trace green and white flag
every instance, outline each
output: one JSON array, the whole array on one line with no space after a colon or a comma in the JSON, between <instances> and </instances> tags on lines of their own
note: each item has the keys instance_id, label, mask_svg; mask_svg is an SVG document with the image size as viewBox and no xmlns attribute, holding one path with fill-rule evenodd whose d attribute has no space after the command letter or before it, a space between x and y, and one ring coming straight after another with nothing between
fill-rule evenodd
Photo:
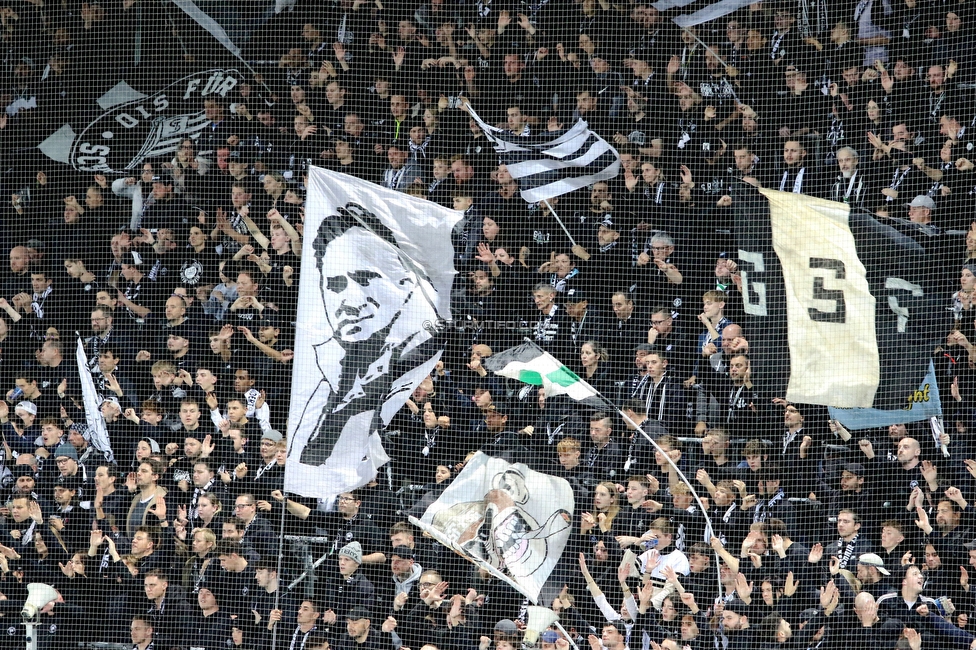
<instances>
[{"instance_id":1,"label":"green and white flag","mask_svg":"<svg viewBox=\"0 0 976 650\"><path fill-rule=\"evenodd\" d=\"M580 402L597 409L612 408L609 402L596 390L557 359L530 340L491 357L484 361L484 367L491 372L529 384L544 387L546 396L566 395L575 401Z\"/></svg>"}]
</instances>

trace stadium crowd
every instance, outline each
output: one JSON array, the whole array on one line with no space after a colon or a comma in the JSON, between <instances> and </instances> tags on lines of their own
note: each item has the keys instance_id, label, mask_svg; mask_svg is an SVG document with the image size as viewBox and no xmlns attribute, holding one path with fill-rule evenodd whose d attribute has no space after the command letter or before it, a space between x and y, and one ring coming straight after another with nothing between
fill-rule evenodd
<instances>
[{"instance_id":1,"label":"stadium crowd","mask_svg":"<svg viewBox=\"0 0 976 650\"><path fill-rule=\"evenodd\" d=\"M198 102L206 125L180 141L171 157L146 159L128 175L82 173L23 152L98 90L98 80L154 76L114 55L140 41L151 65L194 70L211 51L190 41L188 19L151 0L5 0L0 8L5 57L0 134L7 171L0 243L10 262L0 275L0 417L3 439L0 539L0 645L24 644L19 615L29 582L54 584L61 597L43 610L36 640L44 649L91 641L131 644L136 650L203 648L514 650L526 632L526 598L423 535L407 521L436 500L477 449L569 480L575 499L572 535L545 593L564 630L546 629L537 640L543 650L678 650L778 648L973 648L971 575L976 565L976 463L972 438L976 373L976 271L973 22L971 3L900 0L831 3L820 34L800 21L796 3L758 3L684 31L648 3L581 0L300 1L276 15L270 3L236 3L251 31L245 57L274 59L248 82ZM304 214L304 180L310 164L345 173L464 212L455 242L454 320L440 328L447 355L390 426L383 440L393 460L376 482L325 503L282 493ZM791 403L753 383L734 232L734 188L738 182L837 201L874 213L925 246L944 304L944 343L933 352L948 433L932 432L928 422L849 432L818 406ZM582 119L621 153L620 176L543 204L527 203L467 107L504 132L528 137L559 131ZM526 337L568 364L621 410L596 413L488 373L482 361ZM305 536L310 557L327 559L308 577L296 544L282 535ZM86 414L80 377L91 374L100 412ZM82 335L88 366L78 368L75 331ZM103 421L115 456L108 458L95 420Z\"/></svg>"}]
</instances>

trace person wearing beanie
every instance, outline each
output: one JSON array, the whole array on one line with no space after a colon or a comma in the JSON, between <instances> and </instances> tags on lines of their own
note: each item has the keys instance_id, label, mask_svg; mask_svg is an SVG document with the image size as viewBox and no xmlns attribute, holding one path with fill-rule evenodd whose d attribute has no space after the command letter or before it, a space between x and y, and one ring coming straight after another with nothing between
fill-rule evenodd
<instances>
[{"instance_id":1,"label":"person wearing beanie","mask_svg":"<svg viewBox=\"0 0 976 650\"><path fill-rule=\"evenodd\" d=\"M492 637L495 650L513 650L519 647L521 642L521 636L517 626L513 620L509 619L501 619L494 625Z\"/></svg>"},{"instance_id":2,"label":"person wearing beanie","mask_svg":"<svg viewBox=\"0 0 976 650\"><path fill-rule=\"evenodd\" d=\"M210 588L203 586L197 591L197 608L193 611L193 615L186 621L187 629L185 638L187 646L195 648L203 648L207 650L214 650L223 646L226 639L230 639L233 620L228 612L220 604L216 595Z\"/></svg>"},{"instance_id":3,"label":"person wearing beanie","mask_svg":"<svg viewBox=\"0 0 976 650\"><path fill-rule=\"evenodd\" d=\"M754 631L750 625L749 616L751 609L749 604L737 597L727 602L721 615L721 632L727 639L727 644L722 645L730 650L751 650L754 646Z\"/></svg>"},{"instance_id":4,"label":"person wearing beanie","mask_svg":"<svg viewBox=\"0 0 976 650\"><path fill-rule=\"evenodd\" d=\"M69 485L77 491L75 496L85 509L87 509L90 495L88 494L91 482L86 468L79 463L78 453L74 446L69 443L62 443L56 449L53 455L58 472L55 482L55 487L59 485Z\"/></svg>"},{"instance_id":5,"label":"person wearing beanie","mask_svg":"<svg viewBox=\"0 0 976 650\"><path fill-rule=\"evenodd\" d=\"M323 601L324 610L322 616L323 623L330 628L341 622L346 613L353 608L360 607L372 612L375 599L375 588L371 581L362 574L359 570L363 560L363 550L359 541L352 541L343 546L338 552L338 578L329 581Z\"/></svg>"}]
</instances>

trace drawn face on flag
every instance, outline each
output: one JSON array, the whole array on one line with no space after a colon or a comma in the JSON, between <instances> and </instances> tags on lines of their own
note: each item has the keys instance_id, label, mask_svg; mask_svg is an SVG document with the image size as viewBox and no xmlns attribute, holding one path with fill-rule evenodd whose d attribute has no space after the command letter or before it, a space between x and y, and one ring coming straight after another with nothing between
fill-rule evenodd
<instances>
[{"instance_id":1,"label":"drawn face on flag","mask_svg":"<svg viewBox=\"0 0 976 650\"><path fill-rule=\"evenodd\" d=\"M320 291L327 318L333 330L335 338L344 343L362 342L385 331L400 318L419 284L416 274L404 266L391 233L374 217L355 206L354 211L364 220L362 224L345 216L351 213L346 209L344 216L323 220L315 244L316 261L320 272Z\"/></svg>"},{"instance_id":2,"label":"drawn face on flag","mask_svg":"<svg viewBox=\"0 0 976 650\"><path fill-rule=\"evenodd\" d=\"M321 294L327 317L338 339L347 342L363 341L387 327L397 318L403 306L409 301L416 284L412 273L403 267L395 251L378 237L360 228L353 228L330 243L322 259L321 274ZM361 253L364 249L371 251L372 261L364 260ZM380 275L376 269L392 270L393 276Z\"/></svg>"}]
</instances>

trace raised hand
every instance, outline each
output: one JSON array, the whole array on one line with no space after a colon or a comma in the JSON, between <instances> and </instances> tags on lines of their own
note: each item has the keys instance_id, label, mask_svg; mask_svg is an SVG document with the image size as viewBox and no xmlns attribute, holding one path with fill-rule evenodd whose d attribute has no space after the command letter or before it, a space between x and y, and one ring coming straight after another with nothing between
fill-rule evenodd
<instances>
[{"instance_id":1,"label":"raised hand","mask_svg":"<svg viewBox=\"0 0 976 650\"><path fill-rule=\"evenodd\" d=\"M824 550L822 544L818 543L812 547L808 556L808 562L813 564L820 562L823 556Z\"/></svg>"}]
</instances>

